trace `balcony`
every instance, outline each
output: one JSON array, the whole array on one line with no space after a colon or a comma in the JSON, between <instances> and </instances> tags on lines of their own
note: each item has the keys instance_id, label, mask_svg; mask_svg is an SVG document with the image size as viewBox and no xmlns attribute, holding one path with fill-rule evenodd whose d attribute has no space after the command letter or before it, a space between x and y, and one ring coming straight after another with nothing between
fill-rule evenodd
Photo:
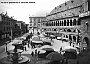
<instances>
[{"instance_id":1,"label":"balcony","mask_svg":"<svg viewBox=\"0 0 90 64\"><path fill-rule=\"evenodd\" d=\"M62 31L58 32L59 34L62 33L60 34L71 35L78 35L78 33L76 32L60 32ZM43 31L46 32L53 33L57 33L57 31Z\"/></svg>"},{"instance_id":2,"label":"balcony","mask_svg":"<svg viewBox=\"0 0 90 64\"><path fill-rule=\"evenodd\" d=\"M40 28L78 28L78 29L82 26L79 25L77 26L43 26Z\"/></svg>"}]
</instances>

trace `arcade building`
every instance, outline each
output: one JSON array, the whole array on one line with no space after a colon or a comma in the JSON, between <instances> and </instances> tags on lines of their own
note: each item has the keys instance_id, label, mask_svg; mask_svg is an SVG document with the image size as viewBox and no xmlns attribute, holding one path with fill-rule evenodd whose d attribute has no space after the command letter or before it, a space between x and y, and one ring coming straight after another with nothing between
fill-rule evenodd
<instances>
[{"instance_id":1,"label":"arcade building","mask_svg":"<svg viewBox=\"0 0 90 64\"><path fill-rule=\"evenodd\" d=\"M90 0L71 0L69 1L68 1L60 5L59 5L53 9L50 13L46 15L46 21L43 22L43 26L42 29L45 33L50 34L52 34L58 37L58 36L63 38L67 38L71 41L72 41L74 47L78 46L77 45L80 47L80 51L81 50L85 49L86 50L90 48L90 24L89 26L90 22Z\"/></svg>"}]
</instances>

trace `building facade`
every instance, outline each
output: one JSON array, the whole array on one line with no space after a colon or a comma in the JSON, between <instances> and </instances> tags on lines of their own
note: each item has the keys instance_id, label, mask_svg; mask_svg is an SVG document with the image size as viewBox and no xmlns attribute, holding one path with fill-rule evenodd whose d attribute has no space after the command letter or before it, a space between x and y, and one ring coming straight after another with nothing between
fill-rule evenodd
<instances>
[{"instance_id":1,"label":"building facade","mask_svg":"<svg viewBox=\"0 0 90 64\"><path fill-rule=\"evenodd\" d=\"M25 22L21 21L17 21L16 23L18 27L19 26L20 31L19 34L23 34L26 33L26 26Z\"/></svg>"},{"instance_id":2,"label":"building facade","mask_svg":"<svg viewBox=\"0 0 90 64\"><path fill-rule=\"evenodd\" d=\"M21 33L21 28L24 33L25 31L25 27L26 29L25 24L26 23L21 24L21 26L20 26L16 23L20 23L16 20L12 18L14 17L10 17L6 14L0 14L0 29L1 27L0 32L0 39L10 38L15 36L19 36Z\"/></svg>"},{"instance_id":3,"label":"building facade","mask_svg":"<svg viewBox=\"0 0 90 64\"><path fill-rule=\"evenodd\" d=\"M0 28L1 26L0 33L0 39L2 39L10 37L12 35L14 35L15 31L15 25L17 21L18 20L16 20L11 17L10 17L6 14L0 14Z\"/></svg>"},{"instance_id":4,"label":"building facade","mask_svg":"<svg viewBox=\"0 0 90 64\"><path fill-rule=\"evenodd\" d=\"M42 22L46 20L46 17L29 17L30 21L29 30L29 32L38 33L36 32L41 32Z\"/></svg>"},{"instance_id":5,"label":"building facade","mask_svg":"<svg viewBox=\"0 0 90 64\"><path fill-rule=\"evenodd\" d=\"M45 33L52 34L63 38L67 38L72 42L74 47L77 47L75 46L79 45L81 49L81 51L84 47L85 49L90 48L90 30L89 23L90 25L89 17L85 17L90 15L90 1L88 0L71 0L69 1L68 1L54 8L50 13L46 15L46 21L44 22L43 23L42 31L43 29Z\"/></svg>"},{"instance_id":6,"label":"building facade","mask_svg":"<svg viewBox=\"0 0 90 64\"><path fill-rule=\"evenodd\" d=\"M25 24L26 33L29 32L29 24Z\"/></svg>"}]
</instances>

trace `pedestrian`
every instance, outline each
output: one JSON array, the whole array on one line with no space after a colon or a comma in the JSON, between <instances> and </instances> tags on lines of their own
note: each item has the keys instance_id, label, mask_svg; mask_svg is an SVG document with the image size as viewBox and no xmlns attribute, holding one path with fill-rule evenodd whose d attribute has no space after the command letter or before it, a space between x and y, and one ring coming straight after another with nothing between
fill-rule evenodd
<instances>
[{"instance_id":1,"label":"pedestrian","mask_svg":"<svg viewBox=\"0 0 90 64\"><path fill-rule=\"evenodd\" d=\"M60 52L61 54L62 47L61 45Z\"/></svg>"},{"instance_id":2,"label":"pedestrian","mask_svg":"<svg viewBox=\"0 0 90 64\"><path fill-rule=\"evenodd\" d=\"M33 47L35 48L35 43L33 43Z\"/></svg>"},{"instance_id":3,"label":"pedestrian","mask_svg":"<svg viewBox=\"0 0 90 64\"><path fill-rule=\"evenodd\" d=\"M33 42L31 40L31 46L33 49Z\"/></svg>"},{"instance_id":4,"label":"pedestrian","mask_svg":"<svg viewBox=\"0 0 90 64\"><path fill-rule=\"evenodd\" d=\"M39 34L41 33L37 32L38 35L41 35Z\"/></svg>"},{"instance_id":5,"label":"pedestrian","mask_svg":"<svg viewBox=\"0 0 90 64\"><path fill-rule=\"evenodd\" d=\"M37 48L35 51L35 57L37 57Z\"/></svg>"},{"instance_id":6,"label":"pedestrian","mask_svg":"<svg viewBox=\"0 0 90 64\"><path fill-rule=\"evenodd\" d=\"M24 51L26 51L26 46L24 46Z\"/></svg>"},{"instance_id":7,"label":"pedestrian","mask_svg":"<svg viewBox=\"0 0 90 64\"><path fill-rule=\"evenodd\" d=\"M31 31L30 36L31 39L33 35Z\"/></svg>"},{"instance_id":8,"label":"pedestrian","mask_svg":"<svg viewBox=\"0 0 90 64\"><path fill-rule=\"evenodd\" d=\"M5 43L6 45L5 51L7 52L7 43Z\"/></svg>"},{"instance_id":9,"label":"pedestrian","mask_svg":"<svg viewBox=\"0 0 90 64\"><path fill-rule=\"evenodd\" d=\"M72 42L70 39L70 47L72 43Z\"/></svg>"},{"instance_id":10,"label":"pedestrian","mask_svg":"<svg viewBox=\"0 0 90 64\"><path fill-rule=\"evenodd\" d=\"M74 48L74 43L73 46Z\"/></svg>"},{"instance_id":11,"label":"pedestrian","mask_svg":"<svg viewBox=\"0 0 90 64\"><path fill-rule=\"evenodd\" d=\"M30 41L28 38L28 47L31 47L29 45Z\"/></svg>"},{"instance_id":12,"label":"pedestrian","mask_svg":"<svg viewBox=\"0 0 90 64\"><path fill-rule=\"evenodd\" d=\"M40 51L39 50L37 55L38 55L39 58Z\"/></svg>"},{"instance_id":13,"label":"pedestrian","mask_svg":"<svg viewBox=\"0 0 90 64\"><path fill-rule=\"evenodd\" d=\"M5 50L7 53L7 44L11 42L9 41L8 40L5 44L6 46Z\"/></svg>"},{"instance_id":14,"label":"pedestrian","mask_svg":"<svg viewBox=\"0 0 90 64\"><path fill-rule=\"evenodd\" d=\"M32 51L31 55L34 56L34 52Z\"/></svg>"},{"instance_id":15,"label":"pedestrian","mask_svg":"<svg viewBox=\"0 0 90 64\"><path fill-rule=\"evenodd\" d=\"M68 59L66 57L65 62L65 64L68 64Z\"/></svg>"}]
</instances>

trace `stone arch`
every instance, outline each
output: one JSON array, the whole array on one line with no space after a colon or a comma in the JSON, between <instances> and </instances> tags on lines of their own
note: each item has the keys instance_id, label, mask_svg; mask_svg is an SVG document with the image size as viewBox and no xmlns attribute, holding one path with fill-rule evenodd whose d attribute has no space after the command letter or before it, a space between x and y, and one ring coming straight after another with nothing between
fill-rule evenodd
<instances>
[{"instance_id":1,"label":"stone arch","mask_svg":"<svg viewBox=\"0 0 90 64\"><path fill-rule=\"evenodd\" d=\"M57 26L59 26L59 21L57 21Z\"/></svg>"},{"instance_id":2,"label":"stone arch","mask_svg":"<svg viewBox=\"0 0 90 64\"><path fill-rule=\"evenodd\" d=\"M76 25L76 21L78 20L74 19L73 22L74 27Z\"/></svg>"},{"instance_id":3,"label":"stone arch","mask_svg":"<svg viewBox=\"0 0 90 64\"><path fill-rule=\"evenodd\" d=\"M66 35L66 38L68 38L68 35Z\"/></svg>"},{"instance_id":4,"label":"stone arch","mask_svg":"<svg viewBox=\"0 0 90 64\"><path fill-rule=\"evenodd\" d=\"M71 35L69 35L69 38L72 42L72 38Z\"/></svg>"},{"instance_id":5,"label":"stone arch","mask_svg":"<svg viewBox=\"0 0 90 64\"><path fill-rule=\"evenodd\" d=\"M74 30L73 28L70 29L72 33Z\"/></svg>"},{"instance_id":6,"label":"stone arch","mask_svg":"<svg viewBox=\"0 0 90 64\"><path fill-rule=\"evenodd\" d=\"M70 26L72 26L72 20L70 18Z\"/></svg>"},{"instance_id":7,"label":"stone arch","mask_svg":"<svg viewBox=\"0 0 90 64\"><path fill-rule=\"evenodd\" d=\"M76 42L76 36L73 36L73 41Z\"/></svg>"},{"instance_id":8,"label":"stone arch","mask_svg":"<svg viewBox=\"0 0 90 64\"><path fill-rule=\"evenodd\" d=\"M62 22L61 20L62 24L61 26L63 26L63 20Z\"/></svg>"},{"instance_id":9,"label":"stone arch","mask_svg":"<svg viewBox=\"0 0 90 64\"><path fill-rule=\"evenodd\" d=\"M55 20L54 22L54 26L56 26Z\"/></svg>"},{"instance_id":10,"label":"stone arch","mask_svg":"<svg viewBox=\"0 0 90 64\"><path fill-rule=\"evenodd\" d=\"M69 26L69 20L67 20L67 26Z\"/></svg>"},{"instance_id":11,"label":"stone arch","mask_svg":"<svg viewBox=\"0 0 90 64\"><path fill-rule=\"evenodd\" d=\"M58 22L56 20L56 26L58 26Z\"/></svg>"},{"instance_id":12,"label":"stone arch","mask_svg":"<svg viewBox=\"0 0 90 64\"><path fill-rule=\"evenodd\" d=\"M74 29L73 32L76 32L76 29Z\"/></svg>"},{"instance_id":13,"label":"stone arch","mask_svg":"<svg viewBox=\"0 0 90 64\"><path fill-rule=\"evenodd\" d=\"M53 30L56 31L56 29Z\"/></svg>"},{"instance_id":14,"label":"stone arch","mask_svg":"<svg viewBox=\"0 0 90 64\"><path fill-rule=\"evenodd\" d=\"M86 42L87 45L89 45L89 41L88 37L85 37L83 40L84 44ZM85 42L84 43L84 41L85 41Z\"/></svg>"},{"instance_id":15,"label":"stone arch","mask_svg":"<svg viewBox=\"0 0 90 64\"><path fill-rule=\"evenodd\" d=\"M90 49L89 38L88 37L84 37L83 42L83 50L85 50Z\"/></svg>"},{"instance_id":16,"label":"stone arch","mask_svg":"<svg viewBox=\"0 0 90 64\"><path fill-rule=\"evenodd\" d=\"M60 27L61 25L61 20L60 22Z\"/></svg>"},{"instance_id":17,"label":"stone arch","mask_svg":"<svg viewBox=\"0 0 90 64\"><path fill-rule=\"evenodd\" d=\"M53 22L51 22L51 26L53 26Z\"/></svg>"},{"instance_id":18,"label":"stone arch","mask_svg":"<svg viewBox=\"0 0 90 64\"><path fill-rule=\"evenodd\" d=\"M66 26L66 20L64 20L64 26Z\"/></svg>"},{"instance_id":19,"label":"stone arch","mask_svg":"<svg viewBox=\"0 0 90 64\"><path fill-rule=\"evenodd\" d=\"M67 29L67 32L73 32L69 29Z\"/></svg>"}]
</instances>

